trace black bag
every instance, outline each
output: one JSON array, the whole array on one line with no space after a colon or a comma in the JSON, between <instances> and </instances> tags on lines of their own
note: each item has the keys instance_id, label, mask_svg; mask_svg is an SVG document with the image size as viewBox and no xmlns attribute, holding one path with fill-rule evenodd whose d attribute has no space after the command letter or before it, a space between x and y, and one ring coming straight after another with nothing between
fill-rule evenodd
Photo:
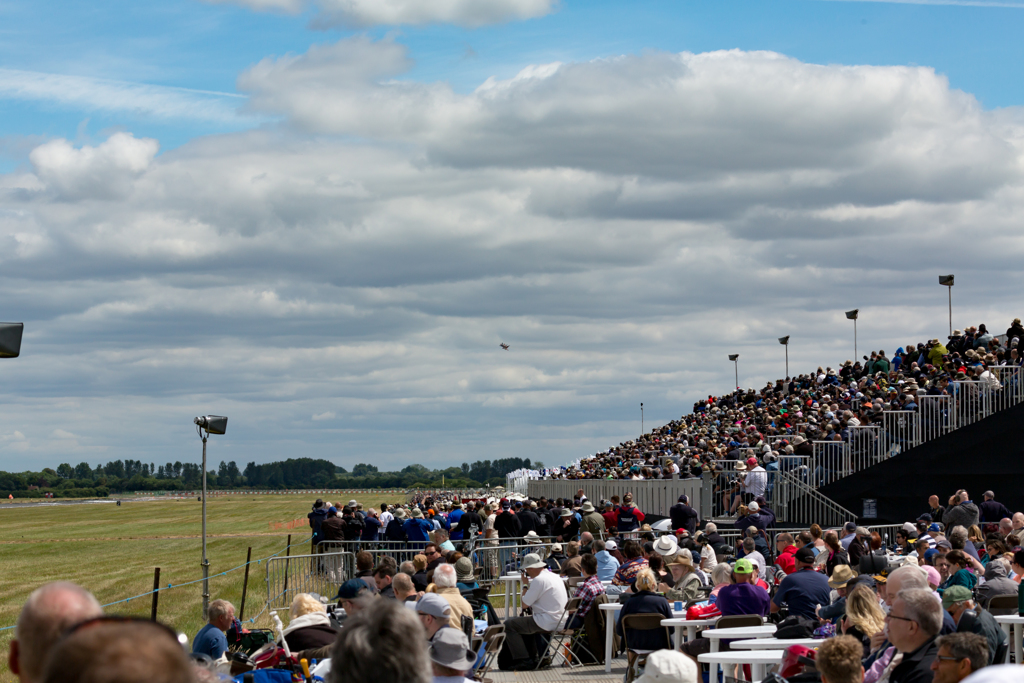
<instances>
[{"instance_id":1,"label":"black bag","mask_svg":"<svg viewBox=\"0 0 1024 683\"><path fill-rule=\"evenodd\" d=\"M887 568L888 564L887 556L871 553L861 557L859 561L859 573L871 576L879 574Z\"/></svg>"},{"instance_id":2,"label":"black bag","mask_svg":"<svg viewBox=\"0 0 1024 683\"><path fill-rule=\"evenodd\" d=\"M797 615L792 615L787 617L779 624L775 633L774 637L781 640L811 638L816 627L816 623L811 619Z\"/></svg>"}]
</instances>

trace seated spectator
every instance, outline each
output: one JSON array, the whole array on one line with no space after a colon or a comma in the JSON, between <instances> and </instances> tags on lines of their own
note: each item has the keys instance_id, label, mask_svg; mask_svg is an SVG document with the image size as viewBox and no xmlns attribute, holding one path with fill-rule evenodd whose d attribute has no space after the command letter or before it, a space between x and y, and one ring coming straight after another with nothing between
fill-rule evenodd
<instances>
[{"instance_id":1,"label":"seated spectator","mask_svg":"<svg viewBox=\"0 0 1024 683\"><path fill-rule=\"evenodd\" d=\"M612 581L615 573L620 565L619 561L606 549L606 543L599 539L594 542L593 546L594 554L598 562L597 577L602 581Z\"/></svg>"},{"instance_id":2,"label":"seated spectator","mask_svg":"<svg viewBox=\"0 0 1024 683\"><path fill-rule=\"evenodd\" d=\"M963 551L957 550L952 550L946 554L945 558L949 565L949 577L939 588L940 593L953 586L959 585L966 587L969 591L973 591L978 582L978 578L967 568L969 561L967 556Z\"/></svg>"},{"instance_id":3,"label":"seated spectator","mask_svg":"<svg viewBox=\"0 0 1024 683\"><path fill-rule=\"evenodd\" d=\"M225 634L231 627L235 616L235 608L229 601L218 599L211 602L208 607L208 623L198 632L193 641L192 653L205 654L216 660L220 658L227 649L228 645Z\"/></svg>"},{"instance_id":4,"label":"seated spectator","mask_svg":"<svg viewBox=\"0 0 1024 683\"><path fill-rule=\"evenodd\" d=\"M412 611L392 601L377 601L374 609L363 612L347 622L339 634L331 657L332 665L327 683L431 683L432 679L430 661L427 648L409 645L423 641L424 631Z\"/></svg>"},{"instance_id":5,"label":"seated spectator","mask_svg":"<svg viewBox=\"0 0 1024 683\"><path fill-rule=\"evenodd\" d=\"M1018 595L1018 585L1008 578L1009 566L1003 558L996 558L989 561L986 566L984 576L985 581L977 588L977 596L980 603L986 606L991 598L1002 595Z\"/></svg>"},{"instance_id":6,"label":"seated spectator","mask_svg":"<svg viewBox=\"0 0 1024 683\"><path fill-rule=\"evenodd\" d=\"M605 594L605 589L597 575L598 565L597 558L592 554L583 556L581 566L585 581L577 586L575 597L581 598L580 604L569 627L575 629L583 626L585 616L589 611L595 598L599 595Z\"/></svg>"},{"instance_id":7,"label":"seated spectator","mask_svg":"<svg viewBox=\"0 0 1024 683\"><path fill-rule=\"evenodd\" d=\"M394 567L389 564L382 563L374 570L373 577L377 589L380 596L389 599L395 599L395 595L393 587L393 580L396 575Z\"/></svg>"},{"instance_id":8,"label":"seated spectator","mask_svg":"<svg viewBox=\"0 0 1024 683\"><path fill-rule=\"evenodd\" d=\"M717 596L715 603L723 616L744 615L766 616L769 612L770 598L768 592L756 584L757 574L754 566L748 559L739 559L731 569L733 582L722 587ZM710 652L711 640L699 636L683 645L683 652L696 660L699 655ZM729 650L729 640L720 642L720 649L724 651Z\"/></svg>"},{"instance_id":9,"label":"seated spectator","mask_svg":"<svg viewBox=\"0 0 1024 683\"><path fill-rule=\"evenodd\" d=\"M41 683L194 683L193 667L174 631L158 623L141 620L130 622L104 622L100 616L97 620L84 622L75 628L54 646L46 660Z\"/></svg>"},{"instance_id":10,"label":"seated spectator","mask_svg":"<svg viewBox=\"0 0 1024 683\"><path fill-rule=\"evenodd\" d=\"M292 651L298 651L322 647L333 644L338 631L332 626L324 604L306 592L295 595L289 610L290 618L289 624L283 631L285 640Z\"/></svg>"},{"instance_id":11,"label":"seated spectator","mask_svg":"<svg viewBox=\"0 0 1024 683\"><path fill-rule=\"evenodd\" d=\"M1008 638L990 612L983 610L976 610L971 593L967 588L958 585L949 588L942 594L942 606L952 617L958 633L970 632L984 637L988 644L988 664L992 664L998 652L1004 652L1008 646Z\"/></svg>"},{"instance_id":12,"label":"seated spectator","mask_svg":"<svg viewBox=\"0 0 1024 683\"><path fill-rule=\"evenodd\" d=\"M658 585L658 590L664 593L667 599L671 601L681 601L685 602L697 599L701 594L700 588L702 584L694 569L692 558L686 550L678 554L669 564L672 578L672 586L662 583Z\"/></svg>"},{"instance_id":13,"label":"seated spectator","mask_svg":"<svg viewBox=\"0 0 1024 683\"><path fill-rule=\"evenodd\" d=\"M460 557L454 564L456 570L457 582L456 586L460 592L469 592L480 586L476 580L472 560L468 557Z\"/></svg>"},{"instance_id":14,"label":"seated spectator","mask_svg":"<svg viewBox=\"0 0 1024 683\"><path fill-rule=\"evenodd\" d=\"M666 598L656 593L657 585L653 572L649 568L645 567L636 574L634 586L636 592L622 607L615 629L620 638L625 636L630 652L630 666L633 659L633 652L644 653L671 647L665 629L642 631L630 629L626 635L623 630L623 623L628 614L659 614L667 618L672 618L672 611Z\"/></svg>"},{"instance_id":15,"label":"seated spectator","mask_svg":"<svg viewBox=\"0 0 1024 683\"><path fill-rule=\"evenodd\" d=\"M824 640L818 648L815 658L815 668L820 672L822 683L861 683L864 679L864 670L861 658L861 645L855 638L848 636L840 636Z\"/></svg>"},{"instance_id":16,"label":"seated spectator","mask_svg":"<svg viewBox=\"0 0 1024 683\"><path fill-rule=\"evenodd\" d=\"M582 576L581 562L582 558L579 552L580 544L576 541L570 541L566 547L566 561L561 565L560 575L573 578Z\"/></svg>"},{"instance_id":17,"label":"seated spectator","mask_svg":"<svg viewBox=\"0 0 1024 683\"><path fill-rule=\"evenodd\" d=\"M620 565L613 576L611 589L608 594L618 594L631 588L639 572L648 566L647 560L643 556L643 548L636 540L627 540L623 547L623 552L626 562Z\"/></svg>"},{"instance_id":18,"label":"seated spectator","mask_svg":"<svg viewBox=\"0 0 1024 683\"><path fill-rule=\"evenodd\" d=\"M937 651L935 640L942 626L942 609L930 590L903 588L897 595L887 616L888 636L895 649L883 673L883 679L887 672L890 683L914 683L928 680Z\"/></svg>"},{"instance_id":19,"label":"seated spectator","mask_svg":"<svg viewBox=\"0 0 1024 683\"><path fill-rule=\"evenodd\" d=\"M958 683L980 669L990 664L992 658L985 638L975 633L956 633L938 637L936 641L938 652L930 667L934 674L933 683Z\"/></svg>"},{"instance_id":20,"label":"seated spectator","mask_svg":"<svg viewBox=\"0 0 1024 683\"><path fill-rule=\"evenodd\" d=\"M842 632L846 635L856 638L862 645L862 652L860 656L865 658L869 655L871 650L870 643L873 636L883 631L885 624L885 614L879 604L875 591L869 586L865 584L856 585L848 594L845 603L845 616L841 623Z\"/></svg>"},{"instance_id":21,"label":"seated spectator","mask_svg":"<svg viewBox=\"0 0 1024 683\"><path fill-rule=\"evenodd\" d=\"M401 602L405 602L411 600L415 601L417 597L417 592L410 576L404 573L400 573L395 575L392 581L392 587L395 599Z\"/></svg>"},{"instance_id":22,"label":"seated spectator","mask_svg":"<svg viewBox=\"0 0 1024 683\"><path fill-rule=\"evenodd\" d=\"M716 565L712 572L711 577L713 588L709 597L711 603L715 603L717 599L718 594L723 587L732 584L732 566L725 562Z\"/></svg>"},{"instance_id":23,"label":"seated spectator","mask_svg":"<svg viewBox=\"0 0 1024 683\"><path fill-rule=\"evenodd\" d=\"M428 653L431 661L433 674L433 683L474 683L464 675L472 669L476 663L477 655L472 649L465 633L459 630L449 628L441 630L430 642Z\"/></svg>"},{"instance_id":24,"label":"seated spectator","mask_svg":"<svg viewBox=\"0 0 1024 683\"><path fill-rule=\"evenodd\" d=\"M558 626L568 599L564 583L557 575L547 570L543 561L537 554L528 554L521 568L524 574L522 603L524 607L530 607L533 613L529 616L513 617L505 619L506 638L504 643L512 659L512 669L535 669L538 663L535 639L523 637L541 633L549 633L555 630Z\"/></svg>"},{"instance_id":25,"label":"seated spectator","mask_svg":"<svg viewBox=\"0 0 1024 683\"><path fill-rule=\"evenodd\" d=\"M793 537L790 533L784 532L780 532L776 539L776 549L778 554L775 562L783 572L787 575L795 571L794 561L794 556L797 550Z\"/></svg>"},{"instance_id":26,"label":"seated spectator","mask_svg":"<svg viewBox=\"0 0 1024 683\"><path fill-rule=\"evenodd\" d=\"M643 674L635 679L635 683L700 683L701 677L699 670L692 660L676 651L667 649L654 651L647 658Z\"/></svg>"},{"instance_id":27,"label":"seated spectator","mask_svg":"<svg viewBox=\"0 0 1024 683\"><path fill-rule=\"evenodd\" d=\"M54 582L43 585L32 592L22 608L17 620L14 637L10 645L8 664L12 673L23 683L41 683L48 654L66 630L73 625L102 615L102 608L93 595L78 585L68 582Z\"/></svg>"},{"instance_id":28,"label":"seated spectator","mask_svg":"<svg viewBox=\"0 0 1024 683\"><path fill-rule=\"evenodd\" d=\"M426 556L422 554L416 554L413 559L413 563L415 571L412 575L412 579L417 591L425 591L429 582L427 576L427 566L428 562Z\"/></svg>"},{"instance_id":29,"label":"seated spectator","mask_svg":"<svg viewBox=\"0 0 1024 683\"><path fill-rule=\"evenodd\" d=\"M432 593L426 593L416 603L416 611L426 634L428 641L432 639L437 632L451 627L451 619L452 611L450 603L442 597ZM461 624L457 628L461 631Z\"/></svg>"},{"instance_id":30,"label":"seated spectator","mask_svg":"<svg viewBox=\"0 0 1024 683\"><path fill-rule=\"evenodd\" d=\"M560 573L562 568L568 559L563 551L563 545L560 543L553 543L550 548L550 552L546 561L548 567L552 572Z\"/></svg>"},{"instance_id":31,"label":"seated spectator","mask_svg":"<svg viewBox=\"0 0 1024 683\"><path fill-rule=\"evenodd\" d=\"M457 586L457 579L456 570L453 565L441 564L434 571L434 579L435 593L447 601L451 607L450 624L453 628L461 629L461 616L473 617L472 607L461 594Z\"/></svg>"},{"instance_id":32,"label":"seated spectator","mask_svg":"<svg viewBox=\"0 0 1024 683\"><path fill-rule=\"evenodd\" d=\"M335 596L340 606L345 610L346 616L350 616L366 609L370 604L374 597L362 579L353 578L346 581L339 587L338 594Z\"/></svg>"},{"instance_id":33,"label":"seated spectator","mask_svg":"<svg viewBox=\"0 0 1024 683\"><path fill-rule=\"evenodd\" d=\"M778 612L781 605L786 604L790 615L797 615L812 619L816 618L815 610L817 605L827 605L830 601L830 590L827 576L814 570L814 554L810 547L802 547L794 556L796 571L782 579L771 602L771 612Z\"/></svg>"}]
</instances>

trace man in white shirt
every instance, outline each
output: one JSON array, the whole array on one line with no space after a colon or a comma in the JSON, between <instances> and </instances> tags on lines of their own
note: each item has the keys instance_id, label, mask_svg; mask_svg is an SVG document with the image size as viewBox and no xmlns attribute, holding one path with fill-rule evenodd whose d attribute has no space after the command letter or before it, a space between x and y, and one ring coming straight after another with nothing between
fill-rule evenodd
<instances>
[{"instance_id":1,"label":"man in white shirt","mask_svg":"<svg viewBox=\"0 0 1024 683\"><path fill-rule=\"evenodd\" d=\"M764 496L767 486L767 472L758 462L756 458L750 457L747 461L747 465L749 469L744 479L744 501L748 503L760 496Z\"/></svg>"},{"instance_id":2,"label":"man in white shirt","mask_svg":"<svg viewBox=\"0 0 1024 683\"><path fill-rule=\"evenodd\" d=\"M523 638L539 633L550 633L556 629L568 601L565 585L559 576L547 570L545 562L535 553L526 554L521 568L523 572L523 589L522 604L532 609L532 615L505 619L505 646L512 656L512 670L527 670L536 668L538 661L534 637Z\"/></svg>"},{"instance_id":3,"label":"man in white shirt","mask_svg":"<svg viewBox=\"0 0 1024 683\"><path fill-rule=\"evenodd\" d=\"M388 524L394 519L394 516L388 508L386 503L381 503L381 511L379 518L381 525L381 530L382 532L387 529Z\"/></svg>"}]
</instances>

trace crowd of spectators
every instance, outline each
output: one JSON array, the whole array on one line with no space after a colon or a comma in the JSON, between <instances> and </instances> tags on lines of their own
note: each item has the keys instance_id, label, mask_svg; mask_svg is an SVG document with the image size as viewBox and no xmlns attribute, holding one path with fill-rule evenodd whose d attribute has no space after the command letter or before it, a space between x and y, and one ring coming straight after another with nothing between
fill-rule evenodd
<instances>
[{"instance_id":1,"label":"crowd of spectators","mask_svg":"<svg viewBox=\"0 0 1024 683\"><path fill-rule=\"evenodd\" d=\"M848 360L836 367L818 367L815 372L777 380L757 390L737 388L733 393L696 402L690 414L632 440L563 467L517 472L512 475L557 479L604 479L633 480L698 477L726 461L738 462L737 469L777 470L786 455L812 455L812 441L851 441L850 427L877 425L883 412L895 410L919 410L922 396L950 395L958 382L973 381L987 391L999 391L1007 369L1021 366L1023 349L1019 349L1024 332L1020 319L1014 319L1004 335L994 336L982 325L954 331L944 343L936 338L898 348L892 355L878 349L859 360ZM767 476L758 475L741 484L737 498L752 499L765 493ZM729 506L734 513L739 503Z\"/></svg>"}]
</instances>

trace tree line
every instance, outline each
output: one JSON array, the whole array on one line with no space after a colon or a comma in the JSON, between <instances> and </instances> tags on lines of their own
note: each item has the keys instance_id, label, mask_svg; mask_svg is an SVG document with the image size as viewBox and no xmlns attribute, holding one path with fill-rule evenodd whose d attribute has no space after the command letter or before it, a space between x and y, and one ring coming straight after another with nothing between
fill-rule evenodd
<instances>
[{"instance_id":1,"label":"tree line","mask_svg":"<svg viewBox=\"0 0 1024 683\"><path fill-rule=\"evenodd\" d=\"M529 458L512 458L478 461L444 469L429 469L422 465L410 465L398 471L379 471L375 465L361 463L348 470L324 459L290 458L283 461L260 464L251 461L241 471L235 461L221 461L216 469L207 471L207 489L253 488L258 489L324 488L435 488L443 485L460 488L503 484L507 472L532 466ZM45 468L39 472L0 472L0 497L41 497L50 492L57 497L101 497L117 492L195 490L202 486L202 467L196 463L169 462L160 465L133 460L117 460L94 466L82 462L75 466L64 462L56 468Z\"/></svg>"}]
</instances>

